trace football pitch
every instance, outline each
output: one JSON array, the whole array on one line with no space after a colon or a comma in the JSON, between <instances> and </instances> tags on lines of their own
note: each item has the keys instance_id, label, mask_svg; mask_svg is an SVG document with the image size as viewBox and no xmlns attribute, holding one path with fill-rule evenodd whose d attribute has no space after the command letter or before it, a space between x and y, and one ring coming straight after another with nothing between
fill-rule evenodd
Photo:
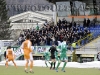
<instances>
[{"instance_id":1,"label":"football pitch","mask_svg":"<svg viewBox=\"0 0 100 75\"><path fill-rule=\"evenodd\" d=\"M67 68L66 69L65 68L66 72L62 72L60 67L58 72L57 72L54 70L50 70L49 68L43 67L34 67L33 69L34 73L25 73L24 71L24 67L19 67L16 69L15 67L11 66L10 66L7 68L4 67L6 66L0 66L0 75L33 75L31 74L38 75L100 75L100 70L99 70L95 68Z\"/></svg>"}]
</instances>

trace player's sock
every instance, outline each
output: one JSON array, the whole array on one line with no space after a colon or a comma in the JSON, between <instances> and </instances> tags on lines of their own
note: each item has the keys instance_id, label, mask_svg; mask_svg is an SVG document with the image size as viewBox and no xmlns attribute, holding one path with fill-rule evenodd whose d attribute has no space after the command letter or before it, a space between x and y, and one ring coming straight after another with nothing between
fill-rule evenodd
<instances>
[{"instance_id":1,"label":"player's sock","mask_svg":"<svg viewBox=\"0 0 100 75\"><path fill-rule=\"evenodd\" d=\"M52 69L55 69L55 66L56 62L54 62L54 68Z\"/></svg>"},{"instance_id":2,"label":"player's sock","mask_svg":"<svg viewBox=\"0 0 100 75\"><path fill-rule=\"evenodd\" d=\"M13 61L15 60L12 61L15 67L17 68L17 66L15 62Z\"/></svg>"},{"instance_id":3,"label":"player's sock","mask_svg":"<svg viewBox=\"0 0 100 75\"><path fill-rule=\"evenodd\" d=\"M47 63L45 62L46 67L48 67Z\"/></svg>"},{"instance_id":4,"label":"player's sock","mask_svg":"<svg viewBox=\"0 0 100 75\"><path fill-rule=\"evenodd\" d=\"M60 64L60 62L58 62L58 64L56 68L57 71Z\"/></svg>"},{"instance_id":5,"label":"player's sock","mask_svg":"<svg viewBox=\"0 0 100 75\"><path fill-rule=\"evenodd\" d=\"M8 68L8 61L6 61L6 68Z\"/></svg>"},{"instance_id":6,"label":"player's sock","mask_svg":"<svg viewBox=\"0 0 100 75\"><path fill-rule=\"evenodd\" d=\"M67 63L65 61L62 69L63 72Z\"/></svg>"},{"instance_id":7,"label":"player's sock","mask_svg":"<svg viewBox=\"0 0 100 75\"><path fill-rule=\"evenodd\" d=\"M49 64L51 64L50 61Z\"/></svg>"},{"instance_id":8,"label":"player's sock","mask_svg":"<svg viewBox=\"0 0 100 75\"><path fill-rule=\"evenodd\" d=\"M5 65L6 67L6 62Z\"/></svg>"},{"instance_id":9,"label":"player's sock","mask_svg":"<svg viewBox=\"0 0 100 75\"><path fill-rule=\"evenodd\" d=\"M24 69L27 70L27 68Z\"/></svg>"},{"instance_id":10,"label":"player's sock","mask_svg":"<svg viewBox=\"0 0 100 75\"><path fill-rule=\"evenodd\" d=\"M25 68L25 72L28 73L27 68Z\"/></svg>"},{"instance_id":11,"label":"player's sock","mask_svg":"<svg viewBox=\"0 0 100 75\"><path fill-rule=\"evenodd\" d=\"M32 70L33 66L33 61L31 61L30 66L30 70Z\"/></svg>"},{"instance_id":12,"label":"player's sock","mask_svg":"<svg viewBox=\"0 0 100 75\"><path fill-rule=\"evenodd\" d=\"M34 73L32 69L30 69L30 73Z\"/></svg>"},{"instance_id":13,"label":"player's sock","mask_svg":"<svg viewBox=\"0 0 100 75\"><path fill-rule=\"evenodd\" d=\"M26 62L25 69L25 71L28 67L28 62Z\"/></svg>"},{"instance_id":14,"label":"player's sock","mask_svg":"<svg viewBox=\"0 0 100 75\"><path fill-rule=\"evenodd\" d=\"M15 67L17 68L16 64L17 63L13 62Z\"/></svg>"},{"instance_id":15,"label":"player's sock","mask_svg":"<svg viewBox=\"0 0 100 75\"><path fill-rule=\"evenodd\" d=\"M51 62L51 66L50 69L52 69L53 62Z\"/></svg>"}]
</instances>

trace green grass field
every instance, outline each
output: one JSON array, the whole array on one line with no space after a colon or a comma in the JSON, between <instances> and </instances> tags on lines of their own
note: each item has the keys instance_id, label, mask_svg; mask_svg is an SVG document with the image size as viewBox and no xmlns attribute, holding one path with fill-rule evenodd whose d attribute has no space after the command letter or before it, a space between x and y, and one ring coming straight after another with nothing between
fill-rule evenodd
<instances>
[{"instance_id":1,"label":"green grass field","mask_svg":"<svg viewBox=\"0 0 100 75\"><path fill-rule=\"evenodd\" d=\"M34 75L100 75L100 70L93 68L95 69L91 68L93 69L89 69L85 68L87 69L73 68L66 68L66 72L62 72L61 69L62 68L59 68L59 72L57 72L54 70L50 70L49 68L41 67L35 67L33 69L34 71ZM9 66L6 70L5 66L0 66L0 75L31 75L33 74L29 73L28 74L24 72L24 67L19 67L16 69L15 67L11 66Z\"/></svg>"}]
</instances>

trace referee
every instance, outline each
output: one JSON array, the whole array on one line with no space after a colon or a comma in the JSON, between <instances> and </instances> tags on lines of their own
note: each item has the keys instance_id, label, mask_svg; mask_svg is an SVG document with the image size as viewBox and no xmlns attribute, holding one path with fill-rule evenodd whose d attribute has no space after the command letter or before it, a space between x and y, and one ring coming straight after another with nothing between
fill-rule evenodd
<instances>
[{"instance_id":1,"label":"referee","mask_svg":"<svg viewBox=\"0 0 100 75\"><path fill-rule=\"evenodd\" d=\"M51 54L51 65L50 69L56 69L55 68L56 61L55 58L55 52L58 52L54 43L53 43L49 50L49 51ZM52 66L54 63L54 67L52 68Z\"/></svg>"}]
</instances>

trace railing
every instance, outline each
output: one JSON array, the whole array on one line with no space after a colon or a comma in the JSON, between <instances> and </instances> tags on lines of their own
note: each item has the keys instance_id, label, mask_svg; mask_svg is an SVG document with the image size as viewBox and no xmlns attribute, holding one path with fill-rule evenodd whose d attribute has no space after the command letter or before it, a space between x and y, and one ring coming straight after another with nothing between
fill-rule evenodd
<instances>
[{"instance_id":1,"label":"railing","mask_svg":"<svg viewBox=\"0 0 100 75\"><path fill-rule=\"evenodd\" d=\"M82 46L90 42L93 38L93 34L91 34L93 33L89 34L85 37L77 41L76 43L78 46Z\"/></svg>"}]
</instances>

